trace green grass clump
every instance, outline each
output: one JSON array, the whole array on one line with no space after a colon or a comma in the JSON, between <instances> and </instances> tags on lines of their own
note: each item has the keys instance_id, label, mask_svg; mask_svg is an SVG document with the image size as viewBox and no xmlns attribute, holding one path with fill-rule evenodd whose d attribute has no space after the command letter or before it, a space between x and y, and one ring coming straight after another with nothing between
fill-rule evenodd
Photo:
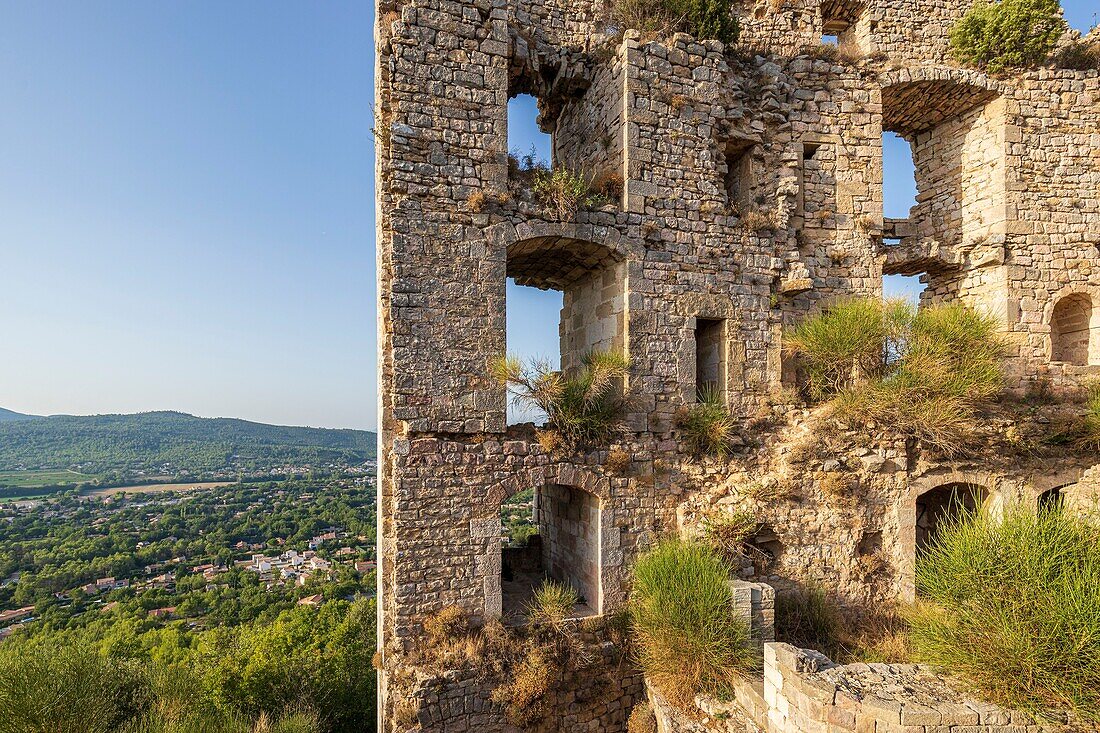
<instances>
[{"instance_id":1,"label":"green grass clump","mask_svg":"<svg viewBox=\"0 0 1100 733\"><path fill-rule=\"evenodd\" d=\"M951 31L950 38L953 53L959 60L996 72L1011 68L1025 68L1037 66L1047 59L1066 27L1058 0L980 0L963 17Z\"/></svg>"},{"instance_id":2,"label":"green grass clump","mask_svg":"<svg viewBox=\"0 0 1100 733\"><path fill-rule=\"evenodd\" d=\"M970 514L942 524L930 548L917 562L916 581L921 600L908 614L911 648L920 660L937 665L975 686L985 697L1004 705L1038 712L1068 710L1091 724L1100 723L1100 528L1065 511L1032 512L1011 507L1000 520L984 514Z\"/></svg>"},{"instance_id":3,"label":"green grass clump","mask_svg":"<svg viewBox=\"0 0 1100 733\"><path fill-rule=\"evenodd\" d=\"M702 390L696 404L684 407L677 416L677 423L688 450L693 454L699 456L707 455L722 458L728 455L732 446L731 440L736 432L736 422L730 413L720 393L713 389Z\"/></svg>"},{"instance_id":4,"label":"green grass clump","mask_svg":"<svg viewBox=\"0 0 1100 733\"><path fill-rule=\"evenodd\" d=\"M606 198L595 188L593 179L580 172L576 172L561 166L552 168L536 169L533 174L532 192L537 202L558 219L563 221L572 219L579 210L596 207L606 203Z\"/></svg>"},{"instance_id":5,"label":"green grass clump","mask_svg":"<svg viewBox=\"0 0 1100 733\"><path fill-rule=\"evenodd\" d=\"M811 396L818 399L834 396L852 384L854 380L879 374L890 357L891 348L896 350L900 334L913 316L911 307L900 301L883 301L871 298L841 300L821 314L804 320L787 333L784 346L801 358L808 375Z\"/></svg>"},{"instance_id":6,"label":"green grass clump","mask_svg":"<svg viewBox=\"0 0 1100 733\"><path fill-rule=\"evenodd\" d=\"M538 361L525 364L515 357L499 358L491 367L494 376L510 388L514 400L526 406L534 406L547 415L547 427L559 436L561 448L567 451L605 443L620 429L625 403L620 385L629 373L629 361L620 353L605 351L591 351L583 357L581 368L569 374L551 369L547 363Z\"/></svg>"},{"instance_id":7,"label":"green grass clump","mask_svg":"<svg viewBox=\"0 0 1100 733\"><path fill-rule=\"evenodd\" d=\"M615 0L612 10L612 21L625 29L633 29L663 37L676 32L685 32L700 40L713 39L728 43L736 42L740 31L738 21L733 14L730 0Z\"/></svg>"},{"instance_id":8,"label":"green grass clump","mask_svg":"<svg viewBox=\"0 0 1100 733\"><path fill-rule=\"evenodd\" d=\"M993 318L956 303L917 310L904 303L865 299L842 302L833 308L798 325L787 339L786 348L799 355L807 366L811 393L818 398L837 398L839 416L860 422L874 422L915 438L949 455L958 452L973 424L977 410L1000 392L1003 382L1001 361L1005 349Z\"/></svg>"},{"instance_id":9,"label":"green grass clump","mask_svg":"<svg viewBox=\"0 0 1100 733\"><path fill-rule=\"evenodd\" d=\"M757 654L751 645L748 626L732 617L732 595L726 566L715 552L703 543L670 539L662 542L639 558L635 567L630 609L640 662L646 674L671 700L685 705L697 692L726 694L737 678L758 666Z\"/></svg>"},{"instance_id":10,"label":"green grass clump","mask_svg":"<svg viewBox=\"0 0 1100 733\"><path fill-rule=\"evenodd\" d=\"M546 580L535 591L529 610L529 616L534 623L544 623L554 628L560 628L573 614L574 607L580 602L580 596L572 586L551 580Z\"/></svg>"}]
</instances>

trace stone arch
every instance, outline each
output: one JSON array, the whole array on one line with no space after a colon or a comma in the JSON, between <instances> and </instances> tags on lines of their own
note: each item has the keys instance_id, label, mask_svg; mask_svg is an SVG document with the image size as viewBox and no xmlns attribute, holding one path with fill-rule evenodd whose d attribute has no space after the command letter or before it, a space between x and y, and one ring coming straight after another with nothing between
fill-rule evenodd
<instances>
[{"instance_id":1,"label":"stone arch","mask_svg":"<svg viewBox=\"0 0 1100 733\"><path fill-rule=\"evenodd\" d=\"M912 601L915 597L915 563L920 550L920 542L927 539L929 532L929 520L943 518L935 515L928 516L929 504L936 500L947 499L946 507L950 509L952 494L966 493L981 499L971 503L984 511L998 512L1004 501L998 475L987 472L951 470L926 475L910 483L908 491L898 509L897 556L902 600ZM936 506L943 507L944 503L940 500Z\"/></svg>"},{"instance_id":2,"label":"stone arch","mask_svg":"<svg viewBox=\"0 0 1100 733\"><path fill-rule=\"evenodd\" d=\"M930 66L892 70L879 76L879 83L882 92L883 128L907 136L925 132L948 120L1005 94L1005 85L975 70Z\"/></svg>"},{"instance_id":3,"label":"stone arch","mask_svg":"<svg viewBox=\"0 0 1100 733\"><path fill-rule=\"evenodd\" d=\"M1087 292L1074 291L1053 299L1049 317L1050 333L1050 360L1076 366L1087 366L1095 362L1093 343L1095 339L1093 335L1097 328L1095 302Z\"/></svg>"},{"instance_id":4,"label":"stone arch","mask_svg":"<svg viewBox=\"0 0 1100 733\"><path fill-rule=\"evenodd\" d=\"M966 513L977 512L985 505L989 495L988 489L983 485L969 482L949 482L923 492L915 499L915 551L918 556L931 545L938 530L944 522L954 520Z\"/></svg>"},{"instance_id":5,"label":"stone arch","mask_svg":"<svg viewBox=\"0 0 1100 733\"><path fill-rule=\"evenodd\" d=\"M583 603L576 610L578 615L596 615L606 612L605 597L622 595L612 585L616 577L612 570L616 553L618 533L610 503L610 480L586 468L567 463L557 463L521 471L489 487L488 500L491 506L498 508L510 497L527 488L534 488L533 520L538 528L537 539L521 551L503 550L499 537L487 550L485 584L485 616L516 616L526 605L535 586L545 577L569 584L580 594ZM512 570L523 565L523 578Z\"/></svg>"},{"instance_id":6,"label":"stone arch","mask_svg":"<svg viewBox=\"0 0 1100 733\"><path fill-rule=\"evenodd\" d=\"M564 372L579 367L585 354L593 350L626 351L628 259L631 253L629 246L616 228L587 224L533 221L500 230L498 235L505 251L507 277L513 278L518 285L563 292L563 299L559 329L561 368Z\"/></svg>"}]
</instances>

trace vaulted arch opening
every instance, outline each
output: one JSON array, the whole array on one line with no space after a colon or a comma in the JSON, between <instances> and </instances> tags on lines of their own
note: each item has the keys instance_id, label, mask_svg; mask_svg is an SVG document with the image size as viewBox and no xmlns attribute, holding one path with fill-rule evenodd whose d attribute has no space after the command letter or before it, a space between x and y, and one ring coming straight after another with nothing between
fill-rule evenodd
<instances>
[{"instance_id":1,"label":"vaulted arch opening","mask_svg":"<svg viewBox=\"0 0 1100 733\"><path fill-rule=\"evenodd\" d=\"M957 521L969 513L977 512L984 504L989 492L984 487L968 483L949 483L937 487L923 493L916 499L915 549L918 557L932 546L941 527L948 523Z\"/></svg>"},{"instance_id":2,"label":"vaulted arch opening","mask_svg":"<svg viewBox=\"0 0 1100 733\"><path fill-rule=\"evenodd\" d=\"M555 483L548 483L520 493L506 501L503 507L500 558L501 616L508 623L523 623L536 589L548 579L570 586L578 594L580 602L573 608L573 617L584 617L600 613L602 604L601 566L602 522L602 502L597 496L579 487Z\"/></svg>"},{"instance_id":3,"label":"vaulted arch opening","mask_svg":"<svg viewBox=\"0 0 1100 733\"><path fill-rule=\"evenodd\" d=\"M1081 366L1089 365L1092 361L1091 347L1093 315L1093 303L1088 295L1079 293L1066 296L1057 302L1051 316L1051 355L1052 361Z\"/></svg>"}]
</instances>

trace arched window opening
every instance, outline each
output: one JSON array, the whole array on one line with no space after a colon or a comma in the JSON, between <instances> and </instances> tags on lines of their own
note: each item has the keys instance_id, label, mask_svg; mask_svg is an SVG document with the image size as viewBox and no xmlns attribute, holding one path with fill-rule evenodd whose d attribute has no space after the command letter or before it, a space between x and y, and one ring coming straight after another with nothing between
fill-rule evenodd
<instances>
[{"instance_id":1,"label":"arched window opening","mask_svg":"<svg viewBox=\"0 0 1100 733\"><path fill-rule=\"evenodd\" d=\"M929 549L934 542L941 527L946 524L958 520L967 514L977 512L985 502L987 491L982 487L974 484L960 483L950 483L930 490L919 496L916 501L916 539L915 546L918 556Z\"/></svg>"},{"instance_id":2,"label":"arched window opening","mask_svg":"<svg viewBox=\"0 0 1100 733\"><path fill-rule=\"evenodd\" d=\"M1072 484L1065 486L1061 486L1050 489L1039 495L1037 502L1037 508L1040 512L1049 511L1056 511L1063 508L1065 501L1063 490L1073 485Z\"/></svg>"},{"instance_id":3,"label":"arched window opening","mask_svg":"<svg viewBox=\"0 0 1100 733\"><path fill-rule=\"evenodd\" d=\"M762 524L745 543L746 554L752 563L753 575L760 576L769 574L777 567L785 548L774 529L768 524Z\"/></svg>"},{"instance_id":4,"label":"arched window opening","mask_svg":"<svg viewBox=\"0 0 1100 733\"><path fill-rule=\"evenodd\" d=\"M1072 365L1087 366L1090 362L1090 348L1092 324L1092 302L1088 295L1074 294L1062 298L1055 306L1052 317L1051 326L1052 360Z\"/></svg>"},{"instance_id":5,"label":"arched window opening","mask_svg":"<svg viewBox=\"0 0 1100 733\"><path fill-rule=\"evenodd\" d=\"M571 372L580 368L587 353L594 351L620 351L625 349L626 265L620 256L608 247L585 240L544 236L518 241L508 248L507 274L510 279L506 295L507 353L526 359L528 364L542 357L540 370ZM546 415L510 409L510 422L544 422Z\"/></svg>"},{"instance_id":6,"label":"arched window opening","mask_svg":"<svg viewBox=\"0 0 1100 733\"><path fill-rule=\"evenodd\" d=\"M571 614L577 618L599 614L601 604L601 586L600 539L601 505L597 497L581 489L559 484L548 484L519 493L502 506L501 574L502 617L508 623L523 623L538 586L549 579L573 587L580 600Z\"/></svg>"}]
</instances>

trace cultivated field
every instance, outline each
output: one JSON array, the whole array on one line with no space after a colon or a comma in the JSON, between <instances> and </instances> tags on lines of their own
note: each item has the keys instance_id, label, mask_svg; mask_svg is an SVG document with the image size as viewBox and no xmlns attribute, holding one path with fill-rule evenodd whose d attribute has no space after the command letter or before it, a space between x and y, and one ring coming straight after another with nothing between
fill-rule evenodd
<instances>
[{"instance_id":1,"label":"cultivated field","mask_svg":"<svg viewBox=\"0 0 1100 733\"><path fill-rule=\"evenodd\" d=\"M225 482L162 483L157 483L131 486L90 489L82 494L86 496L110 496L122 493L130 494L151 493L183 492L204 490L237 484L231 480Z\"/></svg>"},{"instance_id":2,"label":"cultivated field","mask_svg":"<svg viewBox=\"0 0 1100 733\"><path fill-rule=\"evenodd\" d=\"M69 470L47 470L35 471L0 471L0 487L29 488L58 485L73 485L94 480L96 476L83 474Z\"/></svg>"}]
</instances>

